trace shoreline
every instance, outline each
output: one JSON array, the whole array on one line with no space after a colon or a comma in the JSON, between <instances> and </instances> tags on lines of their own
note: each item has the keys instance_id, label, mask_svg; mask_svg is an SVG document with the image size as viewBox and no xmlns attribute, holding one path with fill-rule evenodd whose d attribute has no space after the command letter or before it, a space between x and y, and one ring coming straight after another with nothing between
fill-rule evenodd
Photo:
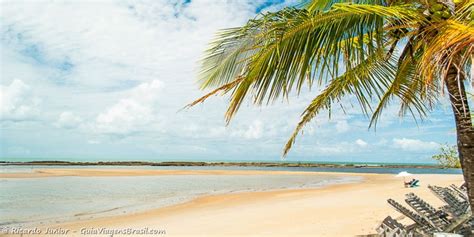
<instances>
[{"instance_id":1,"label":"shoreline","mask_svg":"<svg viewBox=\"0 0 474 237\"><path fill-rule=\"evenodd\" d=\"M158 166L165 167L169 166L188 167L197 167L201 166L216 167L296 167L319 168L408 168L431 169L447 169L444 167L433 164L396 164L357 162L341 162L337 163L325 162L203 162L181 161L167 161L159 162L137 161L108 161L86 162L78 162L68 161L53 160L49 161L28 161L22 162L4 161L0 161L0 166L81 166L134 166L138 167L149 166Z\"/></svg>"},{"instance_id":2,"label":"shoreline","mask_svg":"<svg viewBox=\"0 0 474 237\"><path fill-rule=\"evenodd\" d=\"M166 230L166 236L221 236L238 235L263 236L267 235L278 236L350 236L375 233L375 228L388 214L395 218L400 218L399 214L386 203L386 199L403 200L406 193L413 192L436 206L443 204L425 187L429 184L445 186L453 183L459 185L462 181L462 175L421 174L415 176L421 180L421 187L410 189L404 188L400 179L391 174L376 174L319 172L269 171L236 171L176 170L157 173L151 170L117 170L109 169L109 173L102 173L106 170L89 170L76 169L76 175L83 172L81 177L89 177L94 176L94 171L96 176L107 175L121 176L154 175L172 175L187 174L191 172L195 175L218 174L223 175L238 174L279 174L330 175L359 176L364 178L361 182L345 184L334 184L318 188L304 189L292 189L229 193L200 196L187 202L141 212L105 217L99 217L88 220L80 220L43 226L40 228L61 228L73 231L69 235L85 236L79 233L82 228L156 228ZM63 175L74 170L56 170L48 169L50 174ZM405 219L399 219L400 223L410 221Z\"/></svg>"},{"instance_id":3,"label":"shoreline","mask_svg":"<svg viewBox=\"0 0 474 237\"><path fill-rule=\"evenodd\" d=\"M304 171L262 170L152 170L130 169L74 169L42 168L34 170L31 172L22 172L0 173L0 178L36 178L59 177L67 177L71 176L80 177L113 177L136 176L151 176L174 175L315 175L322 174L330 176L348 176L381 175L383 174L367 173L328 172Z\"/></svg>"}]
</instances>

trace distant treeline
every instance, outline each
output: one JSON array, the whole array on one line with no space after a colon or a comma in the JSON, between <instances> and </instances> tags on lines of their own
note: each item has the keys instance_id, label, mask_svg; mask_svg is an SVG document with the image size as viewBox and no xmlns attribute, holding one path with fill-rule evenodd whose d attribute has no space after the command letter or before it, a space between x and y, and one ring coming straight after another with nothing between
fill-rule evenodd
<instances>
[{"instance_id":1,"label":"distant treeline","mask_svg":"<svg viewBox=\"0 0 474 237\"><path fill-rule=\"evenodd\" d=\"M437 165L400 164L350 164L352 163L344 164L338 163L333 164L329 163L306 163L302 162L294 163L266 162L203 162L181 161L154 162L136 161L111 161L89 162L56 161L40 161L18 162L0 161L0 166L15 165L33 165L56 166L229 166L252 167L308 167L331 168L362 168L366 167L375 168L441 168Z\"/></svg>"}]
</instances>

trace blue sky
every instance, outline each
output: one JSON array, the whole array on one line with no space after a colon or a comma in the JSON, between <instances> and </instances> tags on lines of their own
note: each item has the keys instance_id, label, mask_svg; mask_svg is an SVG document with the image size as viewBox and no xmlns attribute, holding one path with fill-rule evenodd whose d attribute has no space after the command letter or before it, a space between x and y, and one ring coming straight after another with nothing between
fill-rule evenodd
<instances>
[{"instance_id":1,"label":"blue sky","mask_svg":"<svg viewBox=\"0 0 474 237\"><path fill-rule=\"evenodd\" d=\"M226 127L223 119L227 98L217 97L192 109L177 112L185 105L204 93L198 90L196 75L199 60L206 45L218 29L240 25L260 11L274 10L295 3L286 1L167 1L103 1L3 1L0 18L1 40L0 159L5 160L59 159L68 160L268 160L279 161L283 145L290 134L306 104L317 94L317 90L304 92L298 98L292 97L289 101L258 108L247 103L231 124ZM368 121L357 109L349 106L346 114L336 110L330 121L324 113L308 126L287 158L291 161L350 161L427 163L442 143L455 144L454 124L447 100L443 98L429 119L417 126L410 118L399 118L397 106L388 107L376 131L367 129Z\"/></svg>"}]
</instances>

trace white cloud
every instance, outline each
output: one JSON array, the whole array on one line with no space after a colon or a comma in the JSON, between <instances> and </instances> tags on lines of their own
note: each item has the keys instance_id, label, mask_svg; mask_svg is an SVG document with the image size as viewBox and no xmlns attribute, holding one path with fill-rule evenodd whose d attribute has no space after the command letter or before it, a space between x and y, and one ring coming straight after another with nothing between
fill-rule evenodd
<instances>
[{"instance_id":1,"label":"white cloud","mask_svg":"<svg viewBox=\"0 0 474 237\"><path fill-rule=\"evenodd\" d=\"M161 88L161 81L155 80L149 83L143 83L138 86L125 95L126 98L121 99L115 104L111 106L97 116L95 126L96 131L99 133L121 135L127 135L136 132L149 130L156 125L151 123L158 123L157 119L156 108Z\"/></svg>"},{"instance_id":2,"label":"white cloud","mask_svg":"<svg viewBox=\"0 0 474 237\"><path fill-rule=\"evenodd\" d=\"M306 145L299 143L295 143L294 147L292 152L297 155L308 154L316 155L320 156L331 155L337 155L355 151L354 150L354 146L355 145L344 142L336 143L323 143L317 142L316 144ZM281 150L281 146L280 144L280 148Z\"/></svg>"},{"instance_id":3,"label":"white cloud","mask_svg":"<svg viewBox=\"0 0 474 237\"><path fill-rule=\"evenodd\" d=\"M282 147L299 121L299 116L319 88L314 88L311 93L303 92L297 100L292 96L290 104L280 103L264 108L250 108L250 103L243 103L241 111L227 128L223 118L227 100L223 98L214 98L199 106L184 112L176 113L182 107L205 92L199 92L196 82L197 63L218 29L242 25L249 19L255 17L255 8L265 0L219 1L206 0L180 1L156 0L123 1L103 0L92 3L88 1L17 1L1 2L2 11L0 25L2 38L0 42L2 78L1 119L22 120L39 118L52 120L46 123L6 123L10 130L0 133L0 140L9 140L12 145L31 148L32 156L50 153L45 143L53 142L54 138L30 140L31 135L38 131L53 132L59 137L54 143L61 147L78 147L76 141L81 140L88 144L102 144L97 146L88 145L91 154L110 153L151 154L137 148L137 143L156 152L167 151L180 157L193 140L192 146L205 148L222 158L222 154L242 156L242 146L248 147L248 152L264 154L268 157L278 158ZM292 153L307 157L317 154L340 155L366 151L353 141L359 137L366 140L366 123L362 119L339 115L334 111L329 122L325 111L304 129L304 136L299 136ZM16 95L6 103L4 97L5 91L11 89L10 83L16 84ZM80 133L49 129L50 124L60 127L77 127L81 129ZM391 115L387 109L381 122L397 121L396 111ZM384 136L391 139L407 132L412 126L403 131L387 129L391 134ZM346 110L349 116L359 113L358 109L347 106ZM164 89L151 85L162 81ZM71 153L57 150L64 157ZM131 134L136 135L125 139L117 139ZM62 115L66 107L71 114ZM21 78L20 82L11 81L12 78ZM369 154L375 157L384 157L377 154ZM354 132L362 133L352 138ZM368 146L380 146L375 142Z\"/></svg>"},{"instance_id":4,"label":"white cloud","mask_svg":"<svg viewBox=\"0 0 474 237\"><path fill-rule=\"evenodd\" d=\"M72 112L68 111L65 111L60 114L58 119L55 124L55 126L61 128L70 129L78 127L82 122L83 121L81 117Z\"/></svg>"},{"instance_id":5,"label":"white cloud","mask_svg":"<svg viewBox=\"0 0 474 237\"><path fill-rule=\"evenodd\" d=\"M227 130L228 134L229 132L231 137L236 137L253 140L251 139L258 139L262 137L263 135L264 126L261 120L255 120L254 121L249 124L251 125L241 124L239 125L241 126L233 126ZM214 128L210 129L211 133L215 135L226 135L226 131L226 130L221 129L223 128L216 127L218 128Z\"/></svg>"},{"instance_id":6,"label":"white cloud","mask_svg":"<svg viewBox=\"0 0 474 237\"><path fill-rule=\"evenodd\" d=\"M357 139L355 142L358 146L363 147L367 147L368 145L368 143L361 139Z\"/></svg>"},{"instance_id":7,"label":"white cloud","mask_svg":"<svg viewBox=\"0 0 474 237\"><path fill-rule=\"evenodd\" d=\"M263 123L259 120L257 120L253 122L243 134L243 137L247 139L258 139L262 137L263 131Z\"/></svg>"},{"instance_id":8,"label":"white cloud","mask_svg":"<svg viewBox=\"0 0 474 237\"><path fill-rule=\"evenodd\" d=\"M176 77L186 78L192 86L193 78L191 74L199 58L217 29L240 25L255 14L251 1L220 1L194 0L189 3L150 0L121 2L104 0L99 2L59 2L49 3L29 1L18 1L2 5L2 21L0 26L6 30L4 36L8 46L23 52L36 53L32 60L49 67L57 67L66 60L73 65L68 80L82 85L91 86L108 87L126 80L147 81L152 77L160 76L160 80L171 80L176 81Z\"/></svg>"},{"instance_id":9,"label":"white cloud","mask_svg":"<svg viewBox=\"0 0 474 237\"><path fill-rule=\"evenodd\" d=\"M40 101L37 97L33 96L31 87L26 84L21 80L16 79L11 82L11 84L6 86L0 85L0 120L20 121L25 120L31 120L36 118L39 114L39 108L38 108Z\"/></svg>"},{"instance_id":10,"label":"white cloud","mask_svg":"<svg viewBox=\"0 0 474 237\"><path fill-rule=\"evenodd\" d=\"M342 133L346 132L350 130L350 127L347 121L345 120L339 120L341 121L337 121L336 126L335 125L336 130L338 133Z\"/></svg>"},{"instance_id":11,"label":"white cloud","mask_svg":"<svg viewBox=\"0 0 474 237\"><path fill-rule=\"evenodd\" d=\"M407 151L427 151L434 150L438 148L439 148L439 144L435 142L427 142L416 139L400 138L402 139L395 138L394 140L393 138L393 143L394 147Z\"/></svg>"}]
</instances>

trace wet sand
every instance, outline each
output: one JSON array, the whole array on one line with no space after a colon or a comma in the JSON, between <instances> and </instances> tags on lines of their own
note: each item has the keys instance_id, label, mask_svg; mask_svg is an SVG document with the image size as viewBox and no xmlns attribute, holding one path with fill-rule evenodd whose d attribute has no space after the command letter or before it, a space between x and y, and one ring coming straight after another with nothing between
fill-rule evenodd
<instances>
[{"instance_id":1,"label":"wet sand","mask_svg":"<svg viewBox=\"0 0 474 237\"><path fill-rule=\"evenodd\" d=\"M166 232L163 236L328 236L351 236L375 233L376 226L388 215L399 218L400 222L411 223L387 204L386 199L391 198L403 203L405 193L413 192L437 207L442 204L427 188L427 184L443 186L462 183L462 175L425 174L414 176L420 180L421 186L416 188L403 188L403 178L397 178L390 174L321 173L314 172L223 170L164 170L74 169L41 169L34 173L0 174L4 178L28 178L68 176L128 176L161 175L227 175L268 174L290 175L294 174L317 175L342 175L363 177L363 181L359 183L333 185L316 189L283 190L259 192L235 193L200 197L189 202L134 214L130 214L64 223L53 226L40 226L43 231L47 228L61 228L69 230L67 236L107 236L105 235L82 235L88 231L99 230L100 228L117 229L129 228L139 230L144 228L162 230Z\"/></svg>"}]
</instances>

